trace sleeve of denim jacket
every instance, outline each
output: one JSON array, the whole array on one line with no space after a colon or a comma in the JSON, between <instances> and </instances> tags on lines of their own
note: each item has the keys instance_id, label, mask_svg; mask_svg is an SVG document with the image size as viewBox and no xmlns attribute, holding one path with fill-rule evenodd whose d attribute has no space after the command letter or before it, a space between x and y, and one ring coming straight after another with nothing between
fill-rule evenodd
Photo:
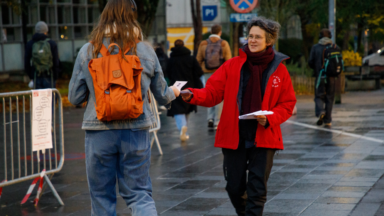
<instances>
[{"instance_id":1,"label":"sleeve of denim jacket","mask_svg":"<svg viewBox=\"0 0 384 216\"><path fill-rule=\"evenodd\" d=\"M159 105L165 105L169 110L172 101L176 98L172 89L168 87L166 80L165 80L163 72L161 66L155 53L156 52L153 52L154 64L154 75L151 79L150 89Z\"/></svg>"},{"instance_id":2,"label":"sleeve of denim jacket","mask_svg":"<svg viewBox=\"0 0 384 216\"><path fill-rule=\"evenodd\" d=\"M80 105L87 100L88 88L86 84L86 81L84 72L82 68L86 62L87 52L87 48L89 44L90 43L86 43L80 50L75 62L71 79L69 84L68 95L68 100L74 105Z\"/></svg>"}]
</instances>

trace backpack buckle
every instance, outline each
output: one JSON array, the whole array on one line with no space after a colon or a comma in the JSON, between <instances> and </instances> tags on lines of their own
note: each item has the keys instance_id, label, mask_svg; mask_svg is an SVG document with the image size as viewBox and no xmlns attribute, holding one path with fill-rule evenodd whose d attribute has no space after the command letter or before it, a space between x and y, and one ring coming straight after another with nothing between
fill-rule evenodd
<instances>
[{"instance_id":1,"label":"backpack buckle","mask_svg":"<svg viewBox=\"0 0 384 216\"><path fill-rule=\"evenodd\" d=\"M127 93L131 93L133 91L129 90L126 90Z\"/></svg>"},{"instance_id":2,"label":"backpack buckle","mask_svg":"<svg viewBox=\"0 0 384 216\"><path fill-rule=\"evenodd\" d=\"M105 94L110 94L110 92L106 90L105 89Z\"/></svg>"}]
</instances>

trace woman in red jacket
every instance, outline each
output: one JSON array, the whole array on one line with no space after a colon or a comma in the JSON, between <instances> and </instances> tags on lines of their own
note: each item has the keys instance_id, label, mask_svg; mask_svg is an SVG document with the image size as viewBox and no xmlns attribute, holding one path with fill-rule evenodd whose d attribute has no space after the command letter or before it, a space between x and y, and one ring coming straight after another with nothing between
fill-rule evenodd
<instances>
[{"instance_id":1,"label":"woman in red jacket","mask_svg":"<svg viewBox=\"0 0 384 216\"><path fill-rule=\"evenodd\" d=\"M289 73L282 62L289 57L274 51L272 46L277 39L280 27L278 23L258 16L249 22L247 28L249 33L248 44L239 50L240 55L225 62L208 80L205 89L189 89L182 91L181 95L186 102L202 106L212 107L224 100L224 104L220 122L216 133L215 146L222 148L224 159L223 169L227 184L226 189L233 205L238 215L262 215L267 193L267 181L272 168L275 151L284 149L280 125L291 116L296 100ZM261 110L273 111L273 115L263 116L254 116L255 119L247 120L240 120L239 116ZM246 175L247 169L249 173L247 182Z\"/></svg>"}]
</instances>

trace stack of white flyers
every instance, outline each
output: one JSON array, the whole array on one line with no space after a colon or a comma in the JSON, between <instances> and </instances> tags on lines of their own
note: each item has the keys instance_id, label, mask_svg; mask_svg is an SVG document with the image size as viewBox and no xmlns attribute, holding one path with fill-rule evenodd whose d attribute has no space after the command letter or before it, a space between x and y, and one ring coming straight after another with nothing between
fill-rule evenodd
<instances>
[{"instance_id":1,"label":"stack of white flyers","mask_svg":"<svg viewBox=\"0 0 384 216\"><path fill-rule=\"evenodd\" d=\"M266 115L271 115L274 113L271 111L260 111L262 110L251 113L239 116L239 119L254 119L257 117L255 116Z\"/></svg>"}]
</instances>

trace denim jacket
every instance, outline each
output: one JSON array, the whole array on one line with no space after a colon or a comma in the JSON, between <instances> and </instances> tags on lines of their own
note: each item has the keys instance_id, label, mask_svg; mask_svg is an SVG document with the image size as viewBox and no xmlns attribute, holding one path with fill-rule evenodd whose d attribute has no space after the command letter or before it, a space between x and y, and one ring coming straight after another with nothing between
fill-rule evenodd
<instances>
[{"instance_id":1,"label":"denim jacket","mask_svg":"<svg viewBox=\"0 0 384 216\"><path fill-rule=\"evenodd\" d=\"M87 100L87 104L83 119L82 129L87 130L99 130L122 129L142 129L149 128L155 121L155 116L150 110L150 106L147 91L150 89L158 103L157 104L170 106L171 101L175 99L174 91L168 87L166 82L159 62L153 48L144 42L137 43L137 55L141 62L143 68L141 82L142 97L144 101L143 110L143 114L135 119L121 120L106 122L98 120L95 107L96 101L92 77L88 69L88 64L92 57L92 44L88 43L83 46L79 52L75 63L72 76L69 85L68 100L75 105L80 105ZM109 44L109 38L104 38L103 43L107 48ZM114 54L118 53L117 46L111 53ZM98 57L102 56L100 53Z\"/></svg>"}]
</instances>

